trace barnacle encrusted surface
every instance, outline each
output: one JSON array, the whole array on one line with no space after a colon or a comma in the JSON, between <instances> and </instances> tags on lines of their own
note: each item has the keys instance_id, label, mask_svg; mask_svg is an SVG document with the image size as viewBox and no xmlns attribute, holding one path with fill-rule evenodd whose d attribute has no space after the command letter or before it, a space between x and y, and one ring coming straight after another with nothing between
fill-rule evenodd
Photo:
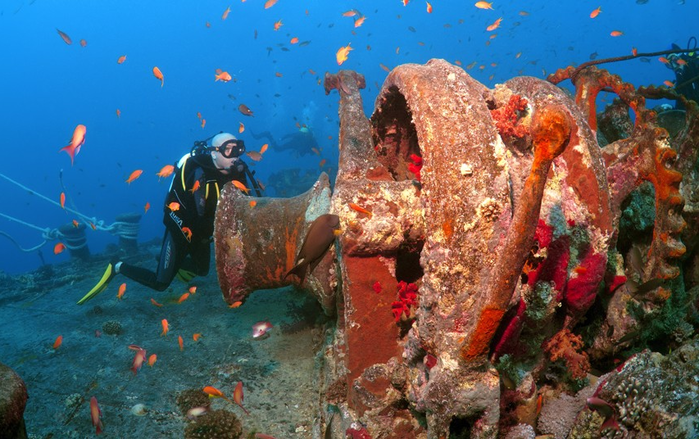
<instances>
[{"instance_id":1,"label":"barnacle encrusted surface","mask_svg":"<svg viewBox=\"0 0 699 439\"><path fill-rule=\"evenodd\" d=\"M699 337L666 356L648 351L637 354L626 362L619 372L612 372L604 383L603 376L599 397L607 401L615 407L620 428L618 432L608 429L601 432L603 437L661 437L686 438L699 436L699 347ZM577 418L570 437L590 437L598 431L603 419L586 410Z\"/></svg>"}]
</instances>

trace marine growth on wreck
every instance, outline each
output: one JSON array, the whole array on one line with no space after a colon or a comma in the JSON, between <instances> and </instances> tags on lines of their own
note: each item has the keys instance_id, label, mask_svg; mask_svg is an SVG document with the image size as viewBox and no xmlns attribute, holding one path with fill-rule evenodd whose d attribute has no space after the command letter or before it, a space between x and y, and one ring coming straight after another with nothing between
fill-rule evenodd
<instances>
[{"instance_id":1,"label":"marine growth on wreck","mask_svg":"<svg viewBox=\"0 0 699 439\"><path fill-rule=\"evenodd\" d=\"M217 261L224 297L230 303L243 301L255 289L282 285L311 220L326 212L339 216L342 231L334 247L303 284L335 319L322 353L319 413L325 437L563 437L620 437L626 434L690 438L696 431L693 373L696 354L696 227L694 182L699 123L696 103L674 96L686 105L681 128L671 137L656 111L646 106L657 90L638 89L598 67L560 70L546 80L517 76L490 90L457 66L436 58L424 65L406 64L393 69L383 84L370 119L364 116L359 90L364 87L363 75L345 70L325 76L326 93L340 93L340 162L333 192L323 176L307 194L291 199L257 200L291 219L261 225L271 231L260 240L255 223L270 215L246 208L246 199L230 189L225 195L216 221ZM601 90L612 90L618 98L601 113L595 97ZM571 78L574 82L575 96L555 85Z\"/></svg>"}]
</instances>

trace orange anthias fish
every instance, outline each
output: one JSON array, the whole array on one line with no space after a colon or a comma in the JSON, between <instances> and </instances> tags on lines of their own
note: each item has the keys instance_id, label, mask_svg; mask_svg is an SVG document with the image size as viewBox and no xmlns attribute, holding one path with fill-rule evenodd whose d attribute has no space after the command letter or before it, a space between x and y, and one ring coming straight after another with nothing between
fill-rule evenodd
<instances>
[{"instance_id":1,"label":"orange anthias fish","mask_svg":"<svg viewBox=\"0 0 699 439\"><path fill-rule=\"evenodd\" d=\"M56 30L65 43L69 45L72 44L72 40L71 39L67 34L63 32L58 29L56 29Z\"/></svg>"},{"instance_id":2,"label":"orange anthias fish","mask_svg":"<svg viewBox=\"0 0 699 439\"><path fill-rule=\"evenodd\" d=\"M246 193L246 194L249 193L250 189L245 186L244 184L239 181L235 180L232 180L231 183L237 188L242 191Z\"/></svg>"},{"instance_id":3,"label":"orange anthias fish","mask_svg":"<svg viewBox=\"0 0 699 439\"><path fill-rule=\"evenodd\" d=\"M274 23L274 30L277 31L281 28L282 24L283 26L282 20L280 20Z\"/></svg>"},{"instance_id":4,"label":"orange anthias fish","mask_svg":"<svg viewBox=\"0 0 699 439\"><path fill-rule=\"evenodd\" d=\"M161 168L161 169L156 175L160 178L165 178L169 176L173 173L175 169L173 165L166 165Z\"/></svg>"},{"instance_id":5,"label":"orange anthias fish","mask_svg":"<svg viewBox=\"0 0 699 439\"><path fill-rule=\"evenodd\" d=\"M503 18L499 18L492 24L485 29L488 31L492 31L496 29L500 26L502 19Z\"/></svg>"},{"instance_id":6,"label":"orange anthias fish","mask_svg":"<svg viewBox=\"0 0 699 439\"><path fill-rule=\"evenodd\" d=\"M198 190L200 189L200 181L198 180L196 180L192 187L189 191L193 194Z\"/></svg>"},{"instance_id":7,"label":"orange anthias fish","mask_svg":"<svg viewBox=\"0 0 699 439\"><path fill-rule=\"evenodd\" d=\"M243 396L243 385L242 381L239 381L234 389L233 398L236 404L249 416L249 412L243 407L244 394Z\"/></svg>"},{"instance_id":8,"label":"orange anthias fish","mask_svg":"<svg viewBox=\"0 0 699 439\"><path fill-rule=\"evenodd\" d=\"M492 4L485 1L479 1L475 3L475 7L482 9L493 9Z\"/></svg>"},{"instance_id":9,"label":"orange anthias fish","mask_svg":"<svg viewBox=\"0 0 699 439\"><path fill-rule=\"evenodd\" d=\"M168 333L169 327L168 321L166 319L162 319L162 322L161 320L163 330L161 334L161 336L165 336Z\"/></svg>"},{"instance_id":10,"label":"orange anthias fish","mask_svg":"<svg viewBox=\"0 0 699 439\"><path fill-rule=\"evenodd\" d=\"M227 72L220 69L216 69L215 81L229 82L232 78L231 75Z\"/></svg>"},{"instance_id":11,"label":"orange anthias fish","mask_svg":"<svg viewBox=\"0 0 699 439\"><path fill-rule=\"evenodd\" d=\"M91 419L93 424L96 428L96 434L99 435L103 430L103 424L101 420L101 411L98 404L97 400L93 395L90 400L90 407Z\"/></svg>"},{"instance_id":12,"label":"orange anthias fish","mask_svg":"<svg viewBox=\"0 0 699 439\"><path fill-rule=\"evenodd\" d=\"M212 386L207 386L203 388L203 392L213 398L221 398L227 401L232 402L232 401L225 396L220 390Z\"/></svg>"},{"instance_id":13,"label":"orange anthias fish","mask_svg":"<svg viewBox=\"0 0 699 439\"><path fill-rule=\"evenodd\" d=\"M230 6L223 12L222 16L222 20L226 20L228 16L231 11Z\"/></svg>"},{"instance_id":14,"label":"orange anthias fish","mask_svg":"<svg viewBox=\"0 0 699 439\"><path fill-rule=\"evenodd\" d=\"M162 307L163 305L159 303L152 298L150 299L152 304L157 307Z\"/></svg>"},{"instance_id":15,"label":"orange anthias fish","mask_svg":"<svg viewBox=\"0 0 699 439\"><path fill-rule=\"evenodd\" d=\"M359 16L354 22L354 27L357 28L361 26L364 22L366 18L366 16Z\"/></svg>"},{"instance_id":16,"label":"orange anthias fish","mask_svg":"<svg viewBox=\"0 0 699 439\"><path fill-rule=\"evenodd\" d=\"M245 129L245 127L243 123L241 122L239 122L239 133L243 133Z\"/></svg>"},{"instance_id":17,"label":"orange anthias fish","mask_svg":"<svg viewBox=\"0 0 699 439\"><path fill-rule=\"evenodd\" d=\"M72 222L73 226L76 228L80 227L79 226L79 222L77 220L73 219Z\"/></svg>"},{"instance_id":18,"label":"orange anthias fish","mask_svg":"<svg viewBox=\"0 0 699 439\"><path fill-rule=\"evenodd\" d=\"M431 4L428 2L426 2L426 9L427 13L432 13L433 9Z\"/></svg>"},{"instance_id":19,"label":"orange anthias fish","mask_svg":"<svg viewBox=\"0 0 699 439\"><path fill-rule=\"evenodd\" d=\"M144 206L144 213L147 213L150 208L150 204L151 203L147 202L146 203Z\"/></svg>"},{"instance_id":20,"label":"orange anthias fish","mask_svg":"<svg viewBox=\"0 0 699 439\"><path fill-rule=\"evenodd\" d=\"M74 162L74 158L79 152L82 145L84 144L85 140L86 129L85 125L79 124L74 130L72 138L70 143L66 146L60 149L59 151L65 151L70 156L71 160L71 166Z\"/></svg>"},{"instance_id":21,"label":"orange anthias fish","mask_svg":"<svg viewBox=\"0 0 699 439\"><path fill-rule=\"evenodd\" d=\"M158 79L161 81L161 87L163 87L164 83L164 78L163 74L160 69L156 66L154 67L153 68L153 75Z\"/></svg>"},{"instance_id":22,"label":"orange anthias fish","mask_svg":"<svg viewBox=\"0 0 699 439\"><path fill-rule=\"evenodd\" d=\"M356 211L367 215L370 217L374 216L373 215L372 212L371 212L364 208L354 203L349 203L348 205L351 209Z\"/></svg>"},{"instance_id":23,"label":"orange anthias fish","mask_svg":"<svg viewBox=\"0 0 699 439\"><path fill-rule=\"evenodd\" d=\"M53 345L53 349L56 350L61 346L63 338L62 335L59 335L56 339Z\"/></svg>"},{"instance_id":24,"label":"orange anthias fish","mask_svg":"<svg viewBox=\"0 0 699 439\"><path fill-rule=\"evenodd\" d=\"M187 292L183 293L177 301L177 303L179 303L180 304L186 300L187 300L190 295L191 294Z\"/></svg>"},{"instance_id":25,"label":"orange anthias fish","mask_svg":"<svg viewBox=\"0 0 699 439\"><path fill-rule=\"evenodd\" d=\"M601 7L600 5L597 9L593 10L590 14L590 18L596 18L602 11L601 12Z\"/></svg>"},{"instance_id":26,"label":"orange anthias fish","mask_svg":"<svg viewBox=\"0 0 699 439\"><path fill-rule=\"evenodd\" d=\"M119 57L117 61L118 64L122 64L126 59L126 55L123 55Z\"/></svg>"},{"instance_id":27,"label":"orange anthias fish","mask_svg":"<svg viewBox=\"0 0 699 439\"><path fill-rule=\"evenodd\" d=\"M351 47L351 43L346 46L341 47L337 52L336 55L337 65L341 65L348 59L348 55L351 50L353 50Z\"/></svg>"},{"instance_id":28,"label":"orange anthias fish","mask_svg":"<svg viewBox=\"0 0 699 439\"><path fill-rule=\"evenodd\" d=\"M298 37L294 37L290 40L290 44L294 44L298 43L299 39Z\"/></svg>"},{"instance_id":29,"label":"orange anthias fish","mask_svg":"<svg viewBox=\"0 0 699 439\"><path fill-rule=\"evenodd\" d=\"M65 250L66 246L63 243L59 242L54 246L54 254L56 254L56 255L61 253Z\"/></svg>"},{"instance_id":30,"label":"orange anthias fish","mask_svg":"<svg viewBox=\"0 0 699 439\"><path fill-rule=\"evenodd\" d=\"M267 0L265 3L264 8L266 9L270 8L276 4L278 0Z\"/></svg>"},{"instance_id":31,"label":"orange anthias fish","mask_svg":"<svg viewBox=\"0 0 699 439\"><path fill-rule=\"evenodd\" d=\"M195 342L197 342L199 340L202 335L201 333L194 333L192 337Z\"/></svg>"},{"instance_id":32,"label":"orange anthias fish","mask_svg":"<svg viewBox=\"0 0 699 439\"><path fill-rule=\"evenodd\" d=\"M180 351L183 351L184 349L183 342L183 338L180 336L178 336L178 343Z\"/></svg>"},{"instance_id":33,"label":"orange anthias fish","mask_svg":"<svg viewBox=\"0 0 699 439\"><path fill-rule=\"evenodd\" d=\"M132 347L130 346L131 349L136 350L136 353L133 360L131 370L135 376L141 368L146 359L146 350L136 346Z\"/></svg>"},{"instance_id":34,"label":"orange anthias fish","mask_svg":"<svg viewBox=\"0 0 699 439\"><path fill-rule=\"evenodd\" d=\"M60 203L61 207L65 209L65 201L66 197L64 192L61 192L60 197Z\"/></svg>"},{"instance_id":35,"label":"orange anthias fish","mask_svg":"<svg viewBox=\"0 0 699 439\"><path fill-rule=\"evenodd\" d=\"M191 294L195 294L197 290L197 286L191 286L188 290Z\"/></svg>"},{"instance_id":36,"label":"orange anthias fish","mask_svg":"<svg viewBox=\"0 0 699 439\"><path fill-rule=\"evenodd\" d=\"M81 39L79 43L81 47L86 47L87 45L87 41L85 39Z\"/></svg>"},{"instance_id":37,"label":"orange anthias fish","mask_svg":"<svg viewBox=\"0 0 699 439\"><path fill-rule=\"evenodd\" d=\"M148 359L148 364L150 367L154 367L153 366L157 360L157 355L155 354L151 354Z\"/></svg>"},{"instance_id":38,"label":"orange anthias fish","mask_svg":"<svg viewBox=\"0 0 699 439\"><path fill-rule=\"evenodd\" d=\"M176 202L172 202L167 205L167 206L171 211L175 211L179 210L180 206L180 204Z\"/></svg>"},{"instance_id":39,"label":"orange anthias fish","mask_svg":"<svg viewBox=\"0 0 699 439\"><path fill-rule=\"evenodd\" d=\"M342 16L347 17L352 17L357 15L361 15L359 11L355 9L351 9L343 13Z\"/></svg>"},{"instance_id":40,"label":"orange anthias fish","mask_svg":"<svg viewBox=\"0 0 699 439\"><path fill-rule=\"evenodd\" d=\"M255 161L259 161L262 160L262 154L256 151L249 151L245 153L249 158Z\"/></svg>"},{"instance_id":41,"label":"orange anthias fish","mask_svg":"<svg viewBox=\"0 0 699 439\"><path fill-rule=\"evenodd\" d=\"M118 290L117 299L121 300L122 299L127 287L126 283L122 283L119 288Z\"/></svg>"},{"instance_id":42,"label":"orange anthias fish","mask_svg":"<svg viewBox=\"0 0 699 439\"><path fill-rule=\"evenodd\" d=\"M615 30L611 32L610 31L610 35L613 37L616 37L624 35L622 31Z\"/></svg>"},{"instance_id":43,"label":"orange anthias fish","mask_svg":"<svg viewBox=\"0 0 699 439\"><path fill-rule=\"evenodd\" d=\"M120 113L121 115L120 109L116 109L115 114L116 112L117 117L120 118Z\"/></svg>"},{"instance_id":44,"label":"orange anthias fish","mask_svg":"<svg viewBox=\"0 0 699 439\"><path fill-rule=\"evenodd\" d=\"M139 178L143 171L139 169L140 170L137 170L133 171L125 182L129 184L135 180Z\"/></svg>"}]
</instances>

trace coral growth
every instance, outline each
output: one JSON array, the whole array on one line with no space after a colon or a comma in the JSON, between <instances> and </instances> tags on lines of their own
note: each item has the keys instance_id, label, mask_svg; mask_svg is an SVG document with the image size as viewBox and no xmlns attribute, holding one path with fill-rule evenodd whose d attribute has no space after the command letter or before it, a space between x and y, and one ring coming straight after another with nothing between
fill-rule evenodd
<instances>
[{"instance_id":1,"label":"coral growth","mask_svg":"<svg viewBox=\"0 0 699 439\"><path fill-rule=\"evenodd\" d=\"M569 329L563 329L556 334L544 344L543 348L549 355L550 360L555 362L560 359L564 360L568 370L573 379L584 379L587 375L590 369L590 365L587 353L582 350L583 344L582 337L574 335Z\"/></svg>"},{"instance_id":2,"label":"coral growth","mask_svg":"<svg viewBox=\"0 0 699 439\"><path fill-rule=\"evenodd\" d=\"M414 154L410 154L409 158L413 162L408 165L408 171L414 174L417 181L421 181L421 175L420 173L423 166L423 162L422 158L418 155Z\"/></svg>"},{"instance_id":3,"label":"coral growth","mask_svg":"<svg viewBox=\"0 0 699 439\"><path fill-rule=\"evenodd\" d=\"M527 307L524 300L520 299L519 305L514 313L509 319L507 314L503 320L503 328L502 333L495 344L491 358L495 361L505 354L513 353L522 331L523 325L523 317Z\"/></svg>"},{"instance_id":4,"label":"coral growth","mask_svg":"<svg viewBox=\"0 0 699 439\"><path fill-rule=\"evenodd\" d=\"M417 306L417 292L418 290L416 284L412 283L407 283L404 281L398 282L398 301L394 301L391 305L393 314L396 322L400 321L404 314L406 319L412 318L411 309L412 308Z\"/></svg>"},{"instance_id":5,"label":"coral growth","mask_svg":"<svg viewBox=\"0 0 699 439\"><path fill-rule=\"evenodd\" d=\"M102 327L104 333L110 335L120 335L123 331L122 326L120 322L115 320L112 320L105 322Z\"/></svg>"},{"instance_id":6,"label":"coral growth","mask_svg":"<svg viewBox=\"0 0 699 439\"><path fill-rule=\"evenodd\" d=\"M185 439L239 439L242 435L242 426L236 415L231 412L223 410L212 410L201 416L197 417L195 421L190 423L186 426L184 435Z\"/></svg>"},{"instance_id":7,"label":"coral growth","mask_svg":"<svg viewBox=\"0 0 699 439\"><path fill-rule=\"evenodd\" d=\"M345 433L346 437L353 439L371 439L372 437L366 429L366 428L362 426L358 426L359 428L353 426L347 429Z\"/></svg>"},{"instance_id":8,"label":"coral growth","mask_svg":"<svg viewBox=\"0 0 699 439\"><path fill-rule=\"evenodd\" d=\"M179 393L176 400L177 405L182 414L186 414L190 409L197 407L202 407L209 408L211 403L210 398L199 388L194 389L187 389Z\"/></svg>"},{"instance_id":9,"label":"coral growth","mask_svg":"<svg viewBox=\"0 0 699 439\"><path fill-rule=\"evenodd\" d=\"M600 284L604 277L607 256L597 253L590 253L584 257L578 266L572 270L577 275L568 281L564 297L564 301L567 307L567 311L571 321L576 321L585 314L594 302Z\"/></svg>"},{"instance_id":10,"label":"coral growth","mask_svg":"<svg viewBox=\"0 0 699 439\"><path fill-rule=\"evenodd\" d=\"M518 95L514 94L510 96L508 103L491 111L491 115L495 123L496 128L501 136L517 137L519 138L524 137L527 133L526 127L517 123L522 114L527 108L528 103L526 99Z\"/></svg>"}]
</instances>

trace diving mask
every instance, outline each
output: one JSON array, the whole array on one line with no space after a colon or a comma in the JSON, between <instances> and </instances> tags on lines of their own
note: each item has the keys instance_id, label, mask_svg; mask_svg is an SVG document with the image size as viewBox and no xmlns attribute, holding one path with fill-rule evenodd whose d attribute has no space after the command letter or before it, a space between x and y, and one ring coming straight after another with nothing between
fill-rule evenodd
<instances>
[{"instance_id":1,"label":"diving mask","mask_svg":"<svg viewBox=\"0 0 699 439\"><path fill-rule=\"evenodd\" d=\"M245 145L243 140L233 139L224 142L220 147L214 147L214 150L219 152L223 157L228 158L236 158L242 156L246 150Z\"/></svg>"}]
</instances>

